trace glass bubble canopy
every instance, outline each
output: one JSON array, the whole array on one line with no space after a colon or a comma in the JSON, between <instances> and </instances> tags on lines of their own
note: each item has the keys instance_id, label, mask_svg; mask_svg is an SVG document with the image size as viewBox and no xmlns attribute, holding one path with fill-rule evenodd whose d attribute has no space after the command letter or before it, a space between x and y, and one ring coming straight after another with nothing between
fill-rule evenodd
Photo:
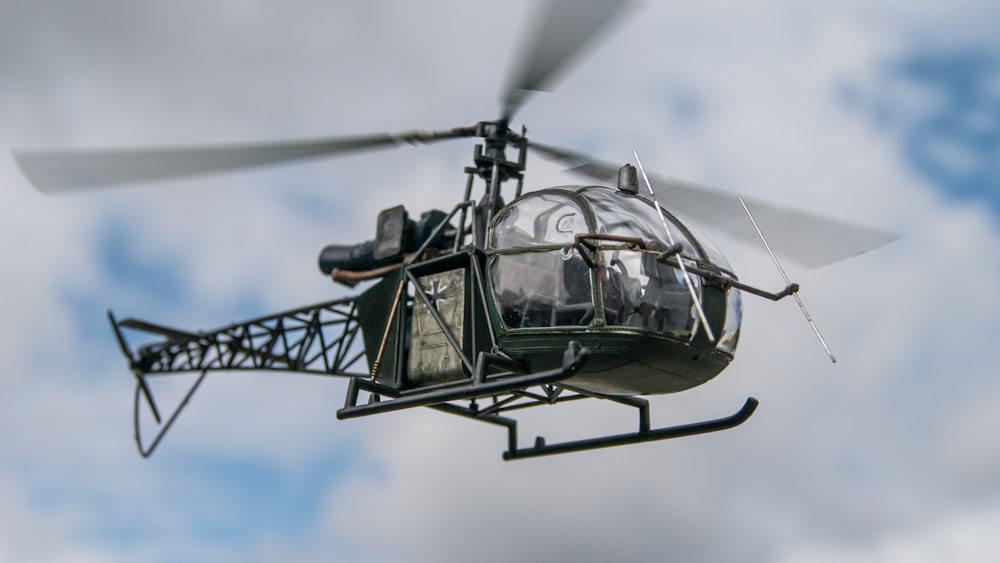
<instances>
[{"instance_id":1,"label":"glass bubble canopy","mask_svg":"<svg viewBox=\"0 0 1000 563\"><path fill-rule=\"evenodd\" d=\"M681 256L687 265L710 269L735 280L730 265L716 247L664 210L663 220L651 200L626 192L598 186L553 188L528 193L501 210L492 222L488 244L492 292L506 330L535 330L559 327L615 328L641 331L691 340L699 329L698 315L681 269L661 257L671 238L682 246ZM711 288L719 292L718 314L708 316L720 349L733 353L737 339L741 313L741 299L738 289ZM706 288L701 276L690 275L695 297L703 301Z\"/></svg>"}]
</instances>

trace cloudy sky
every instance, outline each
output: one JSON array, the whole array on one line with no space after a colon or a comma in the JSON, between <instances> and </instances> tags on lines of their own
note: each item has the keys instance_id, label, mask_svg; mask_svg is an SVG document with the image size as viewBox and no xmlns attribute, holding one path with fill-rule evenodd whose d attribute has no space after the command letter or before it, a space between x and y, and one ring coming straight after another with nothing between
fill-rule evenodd
<instances>
[{"instance_id":1,"label":"cloudy sky","mask_svg":"<svg viewBox=\"0 0 1000 563\"><path fill-rule=\"evenodd\" d=\"M288 374L211 375L153 458L142 460L132 444L130 376L105 319L106 310L196 330L348 294L317 273L314 258L323 244L370 239L378 210L403 202L411 211L449 207L460 196L472 146L463 141L230 175L51 198L33 191L10 157L0 158L0 243L4 273L0 304L0 561L245 561L638 560L786 562L994 561L1000 558L1000 413L994 337L1000 333L1000 50L995 35L1000 6L985 0L766 2L665 1L637 8L552 91L534 97L517 117L537 140L624 162L636 148L647 166L675 176L898 232L906 238L859 258L810 271L788 269L840 361L831 366L793 303L746 300L744 331L735 363L718 378L694 391L654 399L654 424L667 425L729 414L752 394L762 405L745 426L716 435L512 463L502 462L503 430L421 410L338 423L344 384ZM0 145L5 151L240 142L454 127L497 117L499 92L522 29L534 12L531 2L160 2L0 0ZM597 404L559 407L526 418L523 440L542 430L554 438L631 430L632 414ZM743 281L777 289L783 284L766 255L754 245L718 237ZM558 165L531 160L529 188L574 182Z\"/></svg>"}]
</instances>

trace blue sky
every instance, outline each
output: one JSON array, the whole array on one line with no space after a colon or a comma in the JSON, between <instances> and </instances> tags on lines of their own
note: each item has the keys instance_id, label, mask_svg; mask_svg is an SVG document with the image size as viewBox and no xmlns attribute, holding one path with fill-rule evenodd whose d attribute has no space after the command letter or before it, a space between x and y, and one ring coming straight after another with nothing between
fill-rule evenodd
<instances>
[{"instance_id":1,"label":"blue sky","mask_svg":"<svg viewBox=\"0 0 1000 563\"><path fill-rule=\"evenodd\" d=\"M930 98L929 106L917 114L897 111L898 101L892 94L876 95L865 101L872 120L897 137L908 164L949 197L987 203L995 214L1000 212L1000 179L996 157L1000 148L1000 69L997 58L997 51L993 46L972 44L939 49L922 48L885 63L884 81L902 89L919 91Z\"/></svg>"},{"instance_id":2,"label":"blue sky","mask_svg":"<svg viewBox=\"0 0 1000 563\"><path fill-rule=\"evenodd\" d=\"M999 11L988 2L806 3L773 0L749 6L727 2L665 2L642 7L549 93L535 96L519 116L542 141L624 161L637 149L648 167L676 176L908 234L905 239L863 257L810 272L789 271L841 362L829 365L794 305L747 299L745 329L735 364L716 380L685 394L654 399L654 423L669 424L728 414L750 394L762 400L759 412L744 427L719 435L517 463L502 463L503 431L430 412L407 412L342 423L334 418L345 388L341 382L271 374L212 374L153 458L140 460L131 437L132 380L104 317L106 310L195 330L347 294L316 273L315 255L324 244L370 239L378 210L402 202L412 211L449 206L462 187L471 147L460 142L78 197L48 198L33 191L10 160L0 164L0 228L5 267L0 382L0 560L81 561L338 561L543 560L552 558L771 562L996 560L1000 547L992 532L1000 520L1000 454L992 429L1000 427L992 338L1000 329L997 154L1000 135L1000 68L993 34ZM438 2L421 5L381 0L356 7L319 2L146 6L113 2L0 4L0 140L8 150L248 141L449 127L492 117L509 55L531 7L528 3ZM529 415L524 429L568 436L630 429L631 421L600 404ZM754 246L717 238L742 279L758 286L781 285L772 265ZM573 182L556 165L532 160L529 188ZM483 42L483 21L497 33Z\"/></svg>"}]
</instances>

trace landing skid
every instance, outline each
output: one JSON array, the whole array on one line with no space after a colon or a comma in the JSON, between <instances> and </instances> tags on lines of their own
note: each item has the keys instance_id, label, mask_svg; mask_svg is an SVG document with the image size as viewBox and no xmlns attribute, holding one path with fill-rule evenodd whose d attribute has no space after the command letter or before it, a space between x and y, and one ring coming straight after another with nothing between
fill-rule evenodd
<instances>
[{"instance_id":1,"label":"landing skid","mask_svg":"<svg viewBox=\"0 0 1000 563\"><path fill-rule=\"evenodd\" d=\"M676 438L714 432L732 428L745 422L754 412L758 405L756 398L749 397L739 411L728 417L706 421L656 429L649 429L649 414L648 401L641 400L643 404L635 406L639 409L639 430L634 433L629 433L550 444L546 444L544 437L537 437L534 446L526 448L516 448L516 427L509 427L509 433L513 434L510 449L502 454L505 461L550 455L576 452Z\"/></svg>"},{"instance_id":2,"label":"landing skid","mask_svg":"<svg viewBox=\"0 0 1000 563\"><path fill-rule=\"evenodd\" d=\"M507 427L508 432L508 449L503 454L504 461L599 449L704 434L732 428L745 422L754 412L758 405L756 398L748 398L740 410L728 417L682 425L654 429L650 429L649 402L639 397L596 394L560 383L577 373L589 356L589 351L573 342L565 352L562 367L553 370L524 375L504 374L491 379L481 377L461 385L400 396L393 396L393 390L374 382L358 378L351 380L344 407L336 412L339 419L347 419L416 407L424 407L490 424ZM592 398L606 400L638 409L638 430L634 432L549 444L539 435L532 447L518 447L517 420L495 413L520 408L526 408L584 398ZM475 399L492 398L496 401L499 396L507 396L494 406L481 408ZM535 400L528 404L503 406L517 396L530 397ZM527 389L536 386L544 388L541 395L530 394ZM368 402L359 404L359 394L363 391L369 393ZM457 401L469 401L468 406L454 403ZM573 394L569 397L561 396L564 390Z\"/></svg>"}]
</instances>

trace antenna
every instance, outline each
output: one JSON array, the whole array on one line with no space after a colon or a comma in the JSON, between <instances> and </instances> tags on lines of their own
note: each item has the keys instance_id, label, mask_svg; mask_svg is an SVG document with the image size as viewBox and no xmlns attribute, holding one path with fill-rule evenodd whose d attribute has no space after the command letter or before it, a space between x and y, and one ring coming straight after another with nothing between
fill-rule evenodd
<instances>
[{"instance_id":1,"label":"antenna","mask_svg":"<svg viewBox=\"0 0 1000 563\"><path fill-rule=\"evenodd\" d=\"M789 278L771 248L747 206L742 197L738 196L739 200L752 224L784 280L787 285L791 285ZM806 308L796 289L792 294L809 324L832 362L836 364L836 359Z\"/></svg>"},{"instance_id":2,"label":"antenna","mask_svg":"<svg viewBox=\"0 0 1000 563\"><path fill-rule=\"evenodd\" d=\"M694 287L679 250L678 249L677 261L686 283L690 295L696 307L699 318L705 329L710 341L715 342L716 339L708 323L699 298L696 294ZM659 204L648 177L640 160L636 150L632 150L647 189L653 201L667 236L668 241L671 247L682 248L677 246L669 228L662 209Z\"/></svg>"}]
</instances>

